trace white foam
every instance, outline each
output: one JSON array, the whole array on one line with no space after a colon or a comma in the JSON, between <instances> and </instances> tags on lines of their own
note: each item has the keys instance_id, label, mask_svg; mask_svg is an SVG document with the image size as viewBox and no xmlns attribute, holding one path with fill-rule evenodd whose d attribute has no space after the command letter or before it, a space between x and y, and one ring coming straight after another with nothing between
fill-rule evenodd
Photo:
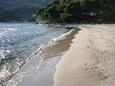
<instances>
[{"instance_id":1,"label":"white foam","mask_svg":"<svg viewBox=\"0 0 115 86\"><path fill-rule=\"evenodd\" d=\"M7 53L10 53L10 50L6 50Z\"/></svg>"},{"instance_id":2,"label":"white foam","mask_svg":"<svg viewBox=\"0 0 115 86\"><path fill-rule=\"evenodd\" d=\"M43 44L39 47L37 51L33 53L30 57L27 58L25 62L26 62L26 64L30 61L31 57L32 57L37 54L37 57L39 54L40 57L39 56L40 60L39 62L36 66L32 67L30 68L32 69L27 69L26 71L26 69L21 71L18 73L17 73L15 77L8 81L8 82L7 86L15 86L19 84L26 75L27 77L29 73L34 70L39 70L42 63L44 59L44 57L40 56L40 54L41 54L43 49L50 45L55 44L57 41L62 40L73 31L73 29L68 32L62 35L51 40L49 43Z\"/></svg>"},{"instance_id":3,"label":"white foam","mask_svg":"<svg viewBox=\"0 0 115 86\"><path fill-rule=\"evenodd\" d=\"M7 62L3 67L1 71L0 72L0 80L3 80L7 77L11 76L11 72L10 74L9 70L11 66L11 64L10 66Z\"/></svg>"},{"instance_id":4,"label":"white foam","mask_svg":"<svg viewBox=\"0 0 115 86\"><path fill-rule=\"evenodd\" d=\"M68 35L75 30L73 29L68 32L62 35L51 40L52 41L54 42L62 40Z\"/></svg>"},{"instance_id":5,"label":"white foam","mask_svg":"<svg viewBox=\"0 0 115 86\"><path fill-rule=\"evenodd\" d=\"M0 50L0 61L6 57L4 55L5 51L6 50Z\"/></svg>"},{"instance_id":6,"label":"white foam","mask_svg":"<svg viewBox=\"0 0 115 86\"><path fill-rule=\"evenodd\" d=\"M8 35L8 34L13 32L16 31L14 28L0 28L0 38L1 38Z\"/></svg>"}]
</instances>

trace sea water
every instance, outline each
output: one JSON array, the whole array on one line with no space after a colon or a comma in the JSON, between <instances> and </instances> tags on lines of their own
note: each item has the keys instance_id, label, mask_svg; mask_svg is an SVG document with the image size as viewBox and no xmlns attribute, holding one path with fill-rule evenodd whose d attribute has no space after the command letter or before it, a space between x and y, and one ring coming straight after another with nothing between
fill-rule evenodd
<instances>
[{"instance_id":1,"label":"sea water","mask_svg":"<svg viewBox=\"0 0 115 86\"><path fill-rule=\"evenodd\" d=\"M64 28L59 26L50 26L42 25L38 25L34 23L0 23L0 84L1 84L10 77L15 74L24 63L26 63L26 59L27 59L35 52L36 52L39 47L43 44L47 43L52 39L61 35L67 32L67 29Z\"/></svg>"}]
</instances>

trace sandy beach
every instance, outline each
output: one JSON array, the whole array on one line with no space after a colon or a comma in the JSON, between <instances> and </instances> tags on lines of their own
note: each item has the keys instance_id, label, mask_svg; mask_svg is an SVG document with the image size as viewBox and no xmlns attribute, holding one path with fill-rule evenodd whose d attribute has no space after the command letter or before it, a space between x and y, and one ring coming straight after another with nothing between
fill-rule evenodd
<instances>
[{"instance_id":1,"label":"sandy beach","mask_svg":"<svg viewBox=\"0 0 115 86\"><path fill-rule=\"evenodd\" d=\"M101 25L80 25L80 27L82 30L77 34L75 39L74 39L72 44L70 48L67 52L62 58L61 60L56 67L56 72L54 78L54 86L115 86L115 25L111 24L103 24Z\"/></svg>"},{"instance_id":2,"label":"sandy beach","mask_svg":"<svg viewBox=\"0 0 115 86\"><path fill-rule=\"evenodd\" d=\"M113 24L103 24L89 25L85 24L87 25L79 25L69 32L59 37L55 38L48 43L42 46L44 46L44 47L40 49L40 52L36 52L32 57L21 69L12 79L7 82L5 86L115 86L115 67L114 69L115 63L115 25Z\"/></svg>"},{"instance_id":3,"label":"sandy beach","mask_svg":"<svg viewBox=\"0 0 115 86\"><path fill-rule=\"evenodd\" d=\"M54 81L53 80L55 72L55 67L60 60L60 59L68 49L69 48L71 43L72 43L72 39L74 39L74 37L78 32L80 30L79 28L75 28L75 30L73 27L73 29L69 31L69 32L62 35L53 39L48 43L43 45L43 46L40 50L40 52L36 52L31 58L21 69L14 77L13 75L13 78L7 82L5 86L53 86Z\"/></svg>"}]
</instances>

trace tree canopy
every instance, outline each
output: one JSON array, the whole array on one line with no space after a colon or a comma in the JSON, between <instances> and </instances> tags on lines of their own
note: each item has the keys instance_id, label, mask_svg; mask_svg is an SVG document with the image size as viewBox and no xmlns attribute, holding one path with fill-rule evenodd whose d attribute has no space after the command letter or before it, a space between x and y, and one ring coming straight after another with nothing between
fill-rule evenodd
<instances>
[{"instance_id":1,"label":"tree canopy","mask_svg":"<svg viewBox=\"0 0 115 86\"><path fill-rule=\"evenodd\" d=\"M115 0L55 0L54 2L42 8L38 11L36 21L38 22L42 20L44 21L56 23L57 22L63 22L67 23L74 22L87 21L92 21L96 22L103 21L114 21L115 19L114 15L115 13Z\"/></svg>"}]
</instances>

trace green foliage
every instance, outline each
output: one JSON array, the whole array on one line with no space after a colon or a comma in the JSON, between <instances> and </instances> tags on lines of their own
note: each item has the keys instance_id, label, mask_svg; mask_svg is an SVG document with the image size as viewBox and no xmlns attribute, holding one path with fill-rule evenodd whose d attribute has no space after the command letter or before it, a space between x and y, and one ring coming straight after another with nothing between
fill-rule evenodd
<instances>
[{"instance_id":1,"label":"green foliage","mask_svg":"<svg viewBox=\"0 0 115 86\"><path fill-rule=\"evenodd\" d=\"M72 15L68 13L62 13L60 16L60 20L63 22L67 22L72 21Z\"/></svg>"},{"instance_id":2,"label":"green foliage","mask_svg":"<svg viewBox=\"0 0 115 86\"><path fill-rule=\"evenodd\" d=\"M45 7L40 9L37 15L37 20L43 20L49 22L73 22L85 20L88 21L96 21L101 20L100 19L105 21L107 20L111 20L113 16L114 19L115 17L114 18L115 10L115 1L113 0L108 0L110 1L106 0L55 0L54 2Z\"/></svg>"}]
</instances>

